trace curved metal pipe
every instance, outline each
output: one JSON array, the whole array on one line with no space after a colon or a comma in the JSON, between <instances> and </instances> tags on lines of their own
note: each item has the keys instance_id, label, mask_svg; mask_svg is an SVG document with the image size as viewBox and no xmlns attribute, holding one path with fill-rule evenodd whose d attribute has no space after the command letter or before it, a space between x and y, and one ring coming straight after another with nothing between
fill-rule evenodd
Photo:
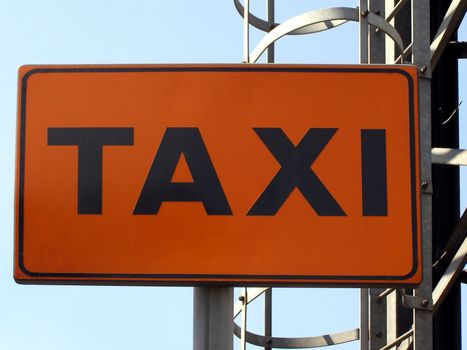
<instances>
[{"instance_id":1,"label":"curved metal pipe","mask_svg":"<svg viewBox=\"0 0 467 350\"><path fill-rule=\"evenodd\" d=\"M347 20L332 20L319 23L315 23L288 33L288 35L301 35L314 33L334 28L343 24L347 22ZM271 24L267 21L260 19L249 12L249 23L254 27L264 32L268 32L282 24L274 22L276 23ZM236 8L239 14L243 17L244 15L244 8L240 1L241 0L233 0Z\"/></svg>"}]
</instances>

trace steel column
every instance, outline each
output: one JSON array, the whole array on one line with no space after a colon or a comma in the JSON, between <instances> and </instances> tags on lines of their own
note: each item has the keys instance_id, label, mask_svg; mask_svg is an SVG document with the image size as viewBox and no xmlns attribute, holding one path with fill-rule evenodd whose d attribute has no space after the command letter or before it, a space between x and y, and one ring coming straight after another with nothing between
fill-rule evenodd
<instances>
[{"instance_id":1,"label":"steel column","mask_svg":"<svg viewBox=\"0 0 467 350\"><path fill-rule=\"evenodd\" d=\"M249 7L250 9L249 2L251 0L245 0L244 3L243 24L243 62L246 63L250 63L249 44Z\"/></svg>"},{"instance_id":2,"label":"steel column","mask_svg":"<svg viewBox=\"0 0 467 350\"><path fill-rule=\"evenodd\" d=\"M379 349L384 346L387 342L386 326L387 322L387 315L386 298L378 298L379 294L381 294L385 289L370 289L370 335L369 333L370 350L375 350Z\"/></svg>"},{"instance_id":3,"label":"steel column","mask_svg":"<svg viewBox=\"0 0 467 350\"><path fill-rule=\"evenodd\" d=\"M369 350L369 289L363 287L360 291L360 350Z\"/></svg>"},{"instance_id":4,"label":"steel column","mask_svg":"<svg viewBox=\"0 0 467 350\"><path fill-rule=\"evenodd\" d=\"M369 33L369 63L385 63L385 35L383 31L379 30L375 26L370 26ZM369 11L384 18L385 14L385 0L369 0Z\"/></svg>"},{"instance_id":5,"label":"steel column","mask_svg":"<svg viewBox=\"0 0 467 350\"><path fill-rule=\"evenodd\" d=\"M273 29L274 28L275 16L275 0L267 0L267 19L269 26L269 31ZM267 54L267 63L274 63L275 57L275 44L273 43L268 47Z\"/></svg>"},{"instance_id":6,"label":"steel column","mask_svg":"<svg viewBox=\"0 0 467 350\"><path fill-rule=\"evenodd\" d=\"M368 48L369 38L369 29L368 16L369 12L368 5L368 0L360 0L359 12L360 34L360 63L368 63L369 52Z\"/></svg>"},{"instance_id":7,"label":"steel column","mask_svg":"<svg viewBox=\"0 0 467 350\"><path fill-rule=\"evenodd\" d=\"M193 333L193 350L233 350L233 288L223 287L194 287Z\"/></svg>"},{"instance_id":8,"label":"steel column","mask_svg":"<svg viewBox=\"0 0 467 350\"><path fill-rule=\"evenodd\" d=\"M384 289L365 289L367 294L367 300L368 304L366 307L369 313L367 316L368 318L368 325L369 331L366 338L367 343L365 348L362 345L361 349L368 349L374 350L378 349L386 344L387 335L386 334L386 324L387 320L386 307L386 302L385 298L378 298L378 296ZM385 36L384 32L372 26L369 28L369 63L385 63ZM369 11L378 15L384 18L385 10L385 0L369 0ZM361 337L361 341L363 344L364 339L362 334Z\"/></svg>"},{"instance_id":9,"label":"steel column","mask_svg":"<svg viewBox=\"0 0 467 350\"><path fill-rule=\"evenodd\" d=\"M427 300L431 299L432 291L432 195L433 187L431 175L431 80L430 51L430 0L412 0L412 62L419 67L420 72L419 89L420 140L421 181L425 184L422 191L421 200L422 227L422 255L423 273L423 282L414 292L415 296ZM433 350L433 316L431 311L414 309L414 350Z\"/></svg>"},{"instance_id":10,"label":"steel column","mask_svg":"<svg viewBox=\"0 0 467 350\"><path fill-rule=\"evenodd\" d=\"M264 322L264 332L266 337L272 337L272 288L270 288L265 291L264 308L265 315ZM269 345L264 348L266 350L270 350L272 349Z\"/></svg>"}]
</instances>

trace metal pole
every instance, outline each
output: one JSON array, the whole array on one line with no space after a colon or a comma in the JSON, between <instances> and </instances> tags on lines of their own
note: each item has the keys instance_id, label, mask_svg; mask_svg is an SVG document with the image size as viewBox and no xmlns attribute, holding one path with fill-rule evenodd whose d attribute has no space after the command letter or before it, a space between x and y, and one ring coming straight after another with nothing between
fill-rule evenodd
<instances>
[{"instance_id":1,"label":"metal pole","mask_svg":"<svg viewBox=\"0 0 467 350\"><path fill-rule=\"evenodd\" d=\"M194 294L193 325L193 350L233 350L233 330L234 326L233 319L233 288L225 287L194 287Z\"/></svg>"},{"instance_id":2,"label":"metal pole","mask_svg":"<svg viewBox=\"0 0 467 350\"><path fill-rule=\"evenodd\" d=\"M420 139L421 171L421 180L424 184L421 199L422 225L422 248L423 282L414 292L415 296L425 300L430 300L432 295L432 197L433 187L431 175L431 81L430 52L430 0L412 0L412 24L413 62L420 69L419 90ZM414 350L433 350L433 316L431 311L414 309Z\"/></svg>"},{"instance_id":3,"label":"metal pole","mask_svg":"<svg viewBox=\"0 0 467 350\"><path fill-rule=\"evenodd\" d=\"M360 5L359 10L360 12L359 16L360 32L360 63L364 64L368 62L368 50L369 30L368 21L367 17L369 12L367 0L360 0Z\"/></svg>"},{"instance_id":4,"label":"metal pole","mask_svg":"<svg viewBox=\"0 0 467 350\"><path fill-rule=\"evenodd\" d=\"M386 344L386 300L381 300L376 297L383 291L380 289L375 289L361 289L361 350L373 350L378 349ZM369 27L367 21L361 21L361 36L360 45L365 47L360 47L361 57L360 55L361 63L385 63L385 34L381 31L376 31L375 27ZM384 18L385 8L384 0L369 0L367 4L368 8L361 9L378 14ZM366 5L365 1L361 1L361 6ZM360 17L366 12L360 11ZM365 27L365 33L362 29L363 24Z\"/></svg>"},{"instance_id":5,"label":"metal pole","mask_svg":"<svg viewBox=\"0 0 467 350\"><path fill-rule=\"evenodd\" d=\"M246 287L244 287L243 290L242 297L241 295L240 299L242 302L242 324L240 340L240 350L246 350L246 336L247 320L247 316L248 296L248 292Z\"/></svg>"},{"instance_id":6,"label":"metal pole","mask_svg":"<svg viewBox=\"0 0 467 350\"><path fill-rule=\"evenodd\" d=\"M265 320L264 318L265 324L264 326L265 330L265 336L268 337L272 337L272 288L268 288L265 292L265 309L264 307L265 313ZM264 348L266 350L271 350L272 348L269 345Z\"/></svg>"},{"instance_id":7,"label":"metal pole","mask_svg":"<svg viewBox=\"0 0 467 350\"><path fill-rule=\"evenodd\" d=\"M249 3L250 5L249 0L245 0L244 3L244 11L243 32L243 38L244 36L243 45L243 62L245 63L249 63L250 61L249 56L250 58L249 51Z\"/></svg>"},{"instance_id":8,"label":"metal pole","mask_svg":"<svg viewBox=\"0 0 467 350\"><path fill-rule=\"evenodd\" d=\"M360 350L369 350L369 288L361 288L360 291Z\"/></svg>"},{"instance_id":9,"label":"metal pole","mask_svg":"<svg viewBox=\"0 0 467 350\"><path fill-rule=\"evenodd\" d=\"M376 63L385 64L385 35L380 29L378 32L374 26L370 26L369 35L369 63ZM385 0L369 0L369 11L379 15L384 19L385 13Z\"/></svg>"},{"instance_id":10,"label":"metal pole","mask_svg":"<svg viewBox=\"0 0 467 350\"><path fill-rule=\"evenodd\" d=\"M275 0L267 0L267 18L269 26L269 31L273 29L273 25L275 21ZM273 42L268 48L267 51L267 63L274 63L275 57L275 47Z\"/></svg>"}]
</instances>

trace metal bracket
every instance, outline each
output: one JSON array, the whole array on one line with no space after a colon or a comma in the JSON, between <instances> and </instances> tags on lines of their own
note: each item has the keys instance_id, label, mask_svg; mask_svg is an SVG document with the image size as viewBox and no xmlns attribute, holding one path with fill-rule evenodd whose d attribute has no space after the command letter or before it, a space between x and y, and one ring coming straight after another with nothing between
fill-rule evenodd
<instances>
[{"instance_id":1,"label":"metal bracket","mask_svg":"<svg viewBox=\"0 0 467 350\"><path fill-rule=\"evenodd\" d=\"M423 298L418 296L408 295L403 292L402 295L402 305L407 308L420 310L431 311L433 310L433 299L430 297Z\"/></svg>"}]
</instances>

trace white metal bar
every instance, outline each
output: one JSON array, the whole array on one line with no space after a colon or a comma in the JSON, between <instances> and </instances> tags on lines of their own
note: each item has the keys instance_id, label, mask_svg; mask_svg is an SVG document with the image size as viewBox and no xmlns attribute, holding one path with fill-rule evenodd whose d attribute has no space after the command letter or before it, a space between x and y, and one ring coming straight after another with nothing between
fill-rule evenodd
<instances>
[{"instance_id":1,"label":"white metal bar","mask_svg":"<svg viewBox=\"0 0 467 350\"><path fill-rule=\"evenodd\" d=\"M432 163L441 164L454 165L467 166L467 150L462 149L442 148L433 148L431 154L432 159Z\"/></svg>"},{"instance_id":2,"label":"white metal bar","mask_svg":"<svg viewBox=\"0 0 467 350\"><path fill-rule=\"evenodd\" d=\"M248 296L248 292L246 286L244 289L243 287L243 292L241 297L242 305L242 320L241 327L240 346L240 350L246 350L246 338L247 318L247 314Z\"/></svg>"},{"instance_id":3,"label":"white metal bar","mask_svg":"<svg viewBox=\"0 0 467 350\"><path fill-rule=\"evenodd\" d=\"M403 341L413 335L413 330L411 329L390 343L379 349L380 350L388 350L393 348L399 344ZM419 349L422 350L424 349Z\"/></svg>"},{"instance_id":4,"label":"white metal bar","mask_svg":"<svg viewBox=\"0 0 467 350\"><path fill-rule=\"evenodd\" d=\"M358 21L359 17L358 10L354 8L340 7L332 8L314 10L300 14L285 21L265 35L253 50L250 56L250 62L254 63L266 49L272 43L284 36L299 30L321 23L327 23L328 21L343 20Z\"/></svg>"},{"instance_id":5,"label":"white metal bar","mask_svg":"<svg viewBox=\"0 0 467 350\"><path fill-rule=\"evenodd\" d=\"M254 300L267 290L269 288L250 288L248 289L247 298L247 304L253 301ZM242 310L243 304L241 301L235 304L234 309L233 316L234 318L238 316Z\"/></svg>"},{"instance_id":6,"label":"white metal bar","mask_svg":"<svg viewBox=\"0 0 467 350\"><path fill-rule=\"evenodd\" d=\"M461 246L455 255L453 259L440 280L437 285L433 292L433 311L436 312L439 307L442 303L449 292L452 286L456 281L458 277L462 272L466 262L467 250L467 238L465 238Z\"/></svg>"},{"instance_id":7,"label":"white metal bar","mask_svg":"<svg viewBox=\"0 0 467 350\"><path fill-rule=\"evenodd\" d=\"M243 59L244 63L249 63L250 61L249 56L249 9L250 5L249 0L245 0L244 4L243 25L243 38L244 36L243 45L244 43L243 52Z\"/></svg>"},{"instance_id":8,"label":"white metal bar","mask_svg":"<svg viewBox=\"0 0 467 350\"><path fill-rule=\"evenodd\" d=\"M386 339L387 343L395 341L399 335L398 333L399 329L398 325L400 321L399 312L401 307L400 302L400 298L399 294L393 289L386 289L387 294L385 299L386 301L386 312L387 316L386 333Z\"/></svg>"},{"instance_id":9,"label":"white metal bar","mask_svg":"<svg viewBox=\"0 0 467 350\"><path fill-rule=\"evenodd\" d=\"M396 64L402 63L412 52L412 43L410 43L404 50L404 52L400 55L398 57L394 62Z\"/></svg>"},{"instance_id":10,"label":"white metal bar","mask_svg":"<svg viewBox=\"0 0 467 350\"><path fill-rule=\"evenodd\" d=\"M405 4L408 1L406 0L399 0L397 3L389 13L386 18L386 21L391 21L399 12Z\"/></svg>"},{"instance_id":11,"label":"white metal bar","mask_svg":"<svg viewBox=\"0 0 467 350\"><path fill-rule=\"evenodd\" d=\"M430 46L430 50L431 64L433 70L438 62L452 35L457 29L462 20L467 9L467 0L452 0L451 4L448 9L446 14Z\"/></svg>"},{"instance_id":12,"label":"white metal bar","mask_svg":"<svg viewBox=\"0 0 467 350\"><path fill-rule=\"evenodd\" d=\"M291 338L277 337L267 337L246 331L246 337L247 343L253 345L261 347L271 346L274 349L278 348L297 349L321 348L325 346L336 345L355 341L359 339L359 329L352 329L342 332L310 337L295 337ZM234 324L234 334L240 337L241 329L238 325Z\"/></svg>"},{"instance_id":13,"label":"white metal bar","mask_svg":"<svg viewBox=\"0 0 467 350\"><path fill-rule=\"evenodd\" d=\"M343 24L348 21L345 19L337 19L335 20L331 19L315 23L298 28L286 34L289 35L301 35L310 34L323 31L334 28ZM271 31L271 27L267 20L261 19L255 16L250 12L249 15L249 24L257 29L267 33ZM240 1L241 0L233 0L235 7L237 11L243 18L244 12L244 8ZM282 24L277 22L273 24L274 29ZM358 15L357 18L355 21L358 21Z\"/></svg>"},{"instance_id":14,"label":"white metal bar","mask_svg":"<svg viewBox=\"0 0 467 350\"><path fill-rule=\"evenodd\" d=\"M392 288L389 288L385 290L377 296L377 298L378 300L386 297L390 294L396 291L396 290Z\"/></svg>"}]
</instances>

